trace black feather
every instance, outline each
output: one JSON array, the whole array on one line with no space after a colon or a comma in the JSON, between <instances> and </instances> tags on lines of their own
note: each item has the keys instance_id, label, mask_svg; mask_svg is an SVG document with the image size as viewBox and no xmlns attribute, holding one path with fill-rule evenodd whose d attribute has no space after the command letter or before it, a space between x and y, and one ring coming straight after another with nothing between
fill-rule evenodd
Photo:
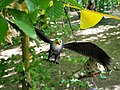
<instances>
[{"instance_id":1,"label":"black feather","mask_svg":"<svg viewBox=\"0 0 120 90\"><path fill-rule=\"evenodd\" d=\"M88 42L74 42L70 43L64 44L64 48L71 50L83 55L87 56L96 60L102 64L103 66L107 67L107 65L109 65L111 58L100 48L96 45L92 43ZM41 39L45 42L51 44L52 44L52 41L46 36L45 35L42 31L36 28L35 29L36 33L40 39ZM10 25L14 28L20 31L22 30L20 29L19 28L19 27L13 23L7 20Z\"/></svg>"},{"instance_id":2,"label":"black feather","mask_svg":"<svg viewBox=\"0 0 120 90\"><path fill-rule=\"evenodd\" d=\"M15 24L8 20L6 21L15 29L21 32L23 31Z\"/></svg>"},{"instance_id":3,"label":"black feather","mask_svg":"<svg viewBox=\"0 0 120 90\"><path fill-rule=\"evenodd\" d=\"M35 29L36 33L40 39L47 43L51 44L52 42L43 32L43 31L36 28Z\"/></svg>"},{"instance_id":4,"label":"black feather","mask_svg":"<svg viewBox=\"0 0 120 90\"><path fill-rule=\"evenodd\" d=\"M106 51L104 51L96 45L92 43L88 42L72 42L70 43L64 44L64 48L71 50L83 55L87 56L96 60L104 66L107 67L107 65L111 64L110 63L111 58L104 52Z\"/></svg>"},{"instance_id":5,"label":"black feather","mask_svg":"<svg viewBox=\"0 0 120 90\"><path fill-rule=\"evenodd\" d=\"M40 39L41 39L45 42L51 44L52 41L46 36L45 35L42 30L40 30L36 28L35 29L36 33ZM7 21L12 27L21 32L23 31L15 24L8 20Z\"/></svg>"}]
</instances>

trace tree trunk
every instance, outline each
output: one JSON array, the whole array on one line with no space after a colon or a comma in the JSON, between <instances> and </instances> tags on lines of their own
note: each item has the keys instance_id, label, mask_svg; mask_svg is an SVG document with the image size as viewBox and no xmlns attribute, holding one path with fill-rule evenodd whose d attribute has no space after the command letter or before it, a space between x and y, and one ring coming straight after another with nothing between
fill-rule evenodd
<instances>
[{"instance_id":1,"label":"tree trunk","mask_svg":"<svg viewBox=\"0 0 120 90\"><path fill-rule=\"evenodd\" d=\"M27 70L30 65L30 54L28 48L29 50L29 37L24 33L22 33L22 37L23 35L22 40L22 62L25 63L25 70ZM30 73L30 71L28 71L23 73L26 73L27 80L29 84L31 84ZM30 86L28 89L25 88L27 88L26 85L26 81L23 81L22 84L22 90L26 90L30 90Z\"/></svg>"}]
</instances>

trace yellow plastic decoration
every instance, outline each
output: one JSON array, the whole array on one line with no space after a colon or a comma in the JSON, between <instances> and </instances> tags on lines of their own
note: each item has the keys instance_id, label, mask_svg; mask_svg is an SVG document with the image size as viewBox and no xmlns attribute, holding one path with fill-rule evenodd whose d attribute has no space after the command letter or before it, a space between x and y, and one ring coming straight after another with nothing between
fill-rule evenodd
<instances>
[{"instance_id":1,"label":"yellow plastic decoration","mask_svg":"<svg viewBox=\"0 0 120 90\"><path fill-rule=\"evenodd\" d=\"M92 12L94 11L86 10L81 10L80 24L80 28L82 29L86 29L94 26L95 25L102 19L103 15L98 13Z\"/></svg>"},{"instance_id":2,"label":"yellow plastic decoration","mask_svg":"<svg viewBox=\"0 0 120 90\"><path fill-rule=\"evenodd\" d=\"M98 12L90 10L86 10L84 9L83 11L83 9L76 6L73 6L69 4L64 4L64 8L65 6L73 8L80 10L81 10L80 24L80 28L82 29L86 29L94 26L102 19L102 17L106 16L112 18L119 20L120 20L120 17L115 16L111 15Z\"/></svg>"},{"instance_id":3,"label":"yellow plastic decoration","mask_svg":"<svg viewBox=\"0 0 120 90\"><path fill-rule=\"evenodd\" d=\"M80 28L82 29L86 29L92 27L98 23L102 18L103 17L105 16L119 20L120 20L120 18L116 16L113 16L111 15L98 12L89 10L81 10L80 24Z\"/></svg>"}]
</instances>

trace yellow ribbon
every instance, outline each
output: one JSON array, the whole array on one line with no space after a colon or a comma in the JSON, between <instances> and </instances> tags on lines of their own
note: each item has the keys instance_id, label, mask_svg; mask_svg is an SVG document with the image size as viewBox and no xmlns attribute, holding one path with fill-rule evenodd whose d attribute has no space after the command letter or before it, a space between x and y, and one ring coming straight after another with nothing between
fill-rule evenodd
<instances>
[{"instance_id":1,"label":"yellow ribbon","mask_svg":"<svg viewBox=\"0 0 120 90\"><path fill-rule=\"evenodd\" d=\"M80 10L81 10L81 14L80 17L81 15L80 20L80 28L83 29L89 28L92 27L98 23L102 18L103 17L105 16L119 20L120 20L120 17L115 16L111 15L98 12L90 10L83 9L76 6L73 6L69 4L64 4L64 8L65 6L73 8Z\"/></svg>"}]
</instances>

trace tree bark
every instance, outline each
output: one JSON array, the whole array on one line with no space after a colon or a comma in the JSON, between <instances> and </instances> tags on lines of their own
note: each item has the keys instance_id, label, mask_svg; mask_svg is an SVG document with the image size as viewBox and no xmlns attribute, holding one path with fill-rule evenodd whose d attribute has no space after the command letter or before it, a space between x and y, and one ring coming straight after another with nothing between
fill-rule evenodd
<instances>
[{"instance_id":1,"label":"tree bark","mask_svg":"<svg viewBox=\"0 0 120 90\"><path fill-rule=\"evenodd\" d=\"M22 40L22 62L25 63L25 70L27 70L29 68L30 64L30 54L28 48L29 50L29 37L24 33L22 33L22 37L23 35ZM26 73L25 71L27 79L27 80L30 85L31 83L30 73L29 69ZM26 81L23 81L22 84L22 90L26 90ZM27 89L30 90L30 87Z\"/></svg>"}]
</instances>

